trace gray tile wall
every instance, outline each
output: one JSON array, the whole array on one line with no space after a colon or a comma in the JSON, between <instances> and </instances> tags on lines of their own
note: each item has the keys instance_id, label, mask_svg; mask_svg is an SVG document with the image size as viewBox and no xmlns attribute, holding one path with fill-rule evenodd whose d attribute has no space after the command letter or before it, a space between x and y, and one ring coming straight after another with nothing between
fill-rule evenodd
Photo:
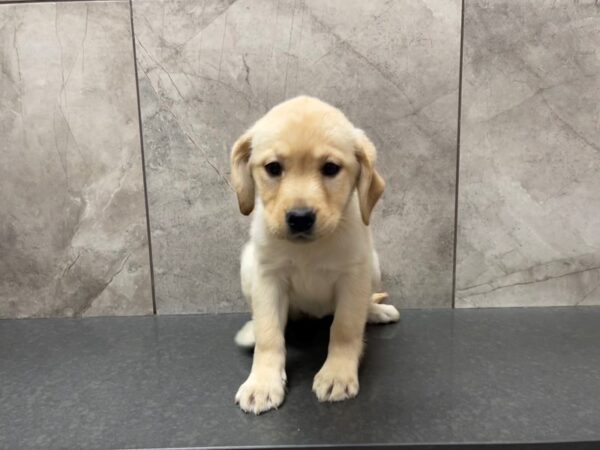
<instances>
[{"instance_id":1,"label":"gray tile wall","mask_svg":"<svg viewBox=\"0 0 600 450\"><path fill-rule=\"evenodd\" d=\"M465 11L461 138L456 304L460 307L582 305L600 304L600 5L593 1L552 1L468 0Z\"/></svg>"},{"instance_id":2,"label":"gray tile wall","mask_svg":"<svg viewBox=\"0 0 600 450\"><path fill-rule=\"evenodd\" d=\"M249 220L239 215L229 182L228 147L242 131L277 102L301 93L315 95L343 109L376 143L388 189L373 221L384 273L384 282L399 307L447 307L452 306L457 137L461 129L455 300L458 307L578 304L600 304L600 109L600 9L594 1L465 0L463 12L460 0L349 1L345 0L127 0L98 2L9 2L0 6L0 317L129 314L150 314L153 308L146 213L149 217L158 313L224 312L246 310L239 288L239 253L247 234ZM458 124L462 19L464 19L461 120ZM133 39L137 56L139 95L137 99ZM144 149L140 145L138 113L142 119ZM147 185L148 212L144 203L144 181Z\"/></svg>"},{"instance_id":3,"label":"gray tile wall","mask_svg":"<svg viewBox=\"0 0 600 450\"><path fill-rule=\"evenodd\" d=\"M27 317L152 314L150 273L132 40L129 3L122 2L92 2L13 4L0 5L0 317Z\"/></svg>"},{"instance_id":4,"label":"gray tile wall","mask_svg":"<svg viewBox=\"0 0 600 450\"><path fill-rule=\"evenodd\" d=\"M432 2L241 0L234 3L216 0L200 4L193 0L137 0L133 1L141 92L142 116L147 163L147 174L158 311L165 313L246 311L239 287L239 253L247 237L249 220L239 214L229 181L229 147L239 135L270 108L285 99L302 93L317 96L341 108L372 137L379 150L382 173L389 183L386 195L373 221L384 273L384 284L401 306L450 307L452 298L452 266L460 30L460 5L458 1Z\"/></svg>"}]
</instances>

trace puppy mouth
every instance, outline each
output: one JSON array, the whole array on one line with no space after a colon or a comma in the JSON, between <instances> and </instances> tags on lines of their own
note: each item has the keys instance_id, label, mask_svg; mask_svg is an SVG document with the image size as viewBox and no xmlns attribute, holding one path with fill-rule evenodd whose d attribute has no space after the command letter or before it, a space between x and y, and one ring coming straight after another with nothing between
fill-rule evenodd
<instances>
[{"instance_id":1,"label":"puppy mouth","mask_svg":"<svg viewBox=\"0 0 600 450\"><path fill-rule=\"evenodd\" d=\"M315 234L309 233L296 233L288 235L287 239L292 242L301 243L306 243L314 241L316 238Z\"/></svg>"}]
</instances>

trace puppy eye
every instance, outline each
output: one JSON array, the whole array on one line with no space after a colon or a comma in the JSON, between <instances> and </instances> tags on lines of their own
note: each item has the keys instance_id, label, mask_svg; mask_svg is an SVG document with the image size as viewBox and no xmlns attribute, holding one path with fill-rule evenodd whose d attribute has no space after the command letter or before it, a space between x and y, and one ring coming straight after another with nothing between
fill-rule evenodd
<instances>
[{"instance_id":1,"label":"puppy eye","mask_svg":"<svg viewBox=\"0 0 600 450\"><path fill-rule=\"evenodd\" d=\"M330 162L326 162L323 166L321 170L322 174L325 176L329 177L333 177L338 174L341 169L342 168L338 165L334 163Z\"/></svg>"},{"instance_id":2,"label":"puppy eye","mask_svg":"<svg viewBox=\"0 0 600 450\"><path fill-rule=\"evenodd\" d=\"M269 175L274 177L279 176L280 176L283 170L283 169L282 165L278 162L272 162L265 165L265 169Z\"/></svg>"}]
</instances>

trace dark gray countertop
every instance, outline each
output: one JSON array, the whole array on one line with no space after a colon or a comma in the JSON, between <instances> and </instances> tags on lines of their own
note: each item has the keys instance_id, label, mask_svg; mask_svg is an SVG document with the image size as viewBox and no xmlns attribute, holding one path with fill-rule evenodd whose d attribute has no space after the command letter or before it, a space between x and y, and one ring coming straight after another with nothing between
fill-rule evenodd
<instances>
[{"instance_id":1,"label":"dark gray countertop","mask_svg":"<svg viewBox=\"0 0 600 450\"><path fill-rule=\"evenodd\" d=\"M312 378L324 360L327 342L327 321L300 323L288 330L288 363L289 391L282 409L258 417L242 413L233 402L235 392L250 370L251 354L233 346L234 333L248 317L244 315L169 316L128 318L0 320L0 447L8 449L27 448L155 448L172 447L329 445L382 444L411 448L423 444L464 444L562 442L552 448L600 448L600 308L554 308L550 309L515 309L404 311L400 324L368 328L367 348L361 371L361 390L357 399L341 403L320 405L311 391Z\"/></svg>"}]
</instances>

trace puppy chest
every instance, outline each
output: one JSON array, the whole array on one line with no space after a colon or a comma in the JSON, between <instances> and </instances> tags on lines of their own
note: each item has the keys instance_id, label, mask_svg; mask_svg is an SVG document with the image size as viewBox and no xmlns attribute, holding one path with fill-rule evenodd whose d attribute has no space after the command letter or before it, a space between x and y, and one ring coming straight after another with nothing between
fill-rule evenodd
<instances>
[{"instance_id":1,"label":"puppy chest","mask_svg":"<svg viewBox=\"0 0 600 450\"><path fill-rule=\"evenodd\" d=\"M316 268L313 270L305 270L299 269L291 271L289 278L289 295L290 303L296 308L306 313L317 316L323 316L331 313L333 308L334 292L334 287L338 274L335 272L323 269L319 270Z\"/></svg>"}]
</instances>

